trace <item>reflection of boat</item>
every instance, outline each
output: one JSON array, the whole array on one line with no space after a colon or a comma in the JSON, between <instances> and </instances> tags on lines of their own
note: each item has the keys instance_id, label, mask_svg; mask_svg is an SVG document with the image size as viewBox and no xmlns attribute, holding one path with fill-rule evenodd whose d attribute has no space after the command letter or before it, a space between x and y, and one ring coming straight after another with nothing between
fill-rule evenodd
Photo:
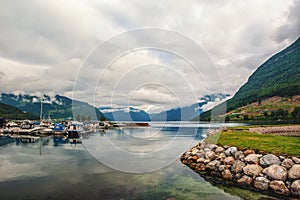
<instances>
[{"instance_id":1,"label":"reflection of boat","mask_svg":"<svg viewBox=\"0 0 300 200\"><path fill-rule=\"evenodd\" d=\"M53 130L53 139L54 143L64 143L68 142L68 136L65 125L63 124L55 124L52 130Z\"/></svg>"},{"instance_id":2,"label":"reflection of boat","mask_svg":"<svg viewBox=\"0 0 300 200\"><path fill-rule=\"evenodd\" d=\"M83 128L83 124L81 123L71 123L73 124L69 125L67 131L68 129L68 136L70 143L82 143L81 137L81 133L82 134L84 130Z\"/></svg>"}]
</instances>

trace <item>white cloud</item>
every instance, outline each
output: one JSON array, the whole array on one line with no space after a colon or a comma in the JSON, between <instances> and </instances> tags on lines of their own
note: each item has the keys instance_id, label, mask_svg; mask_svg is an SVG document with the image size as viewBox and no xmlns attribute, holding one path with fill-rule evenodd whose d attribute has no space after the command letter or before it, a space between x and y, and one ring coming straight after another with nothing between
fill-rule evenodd
<instances>
[{"instance_id":1,"label":"white cloud","mask_svg":"<svg viewBox=\"0 0 300 200\"><path fill-rule=\"evenodd\" d=\"M273 54L285 47L300 35L299 1L293 0L259 0L233 1L193 1L186 3L179 1L165 1L161 2L139 1L135 0L124 3L118 0L110 1L73 1L69 0L40 2L31 0L18 1L12 0L3 0L0 4L0 50L0 82L3 92L50 93L57 93L72 97L74 82L77 90L74 97L100 106L105 105L128 106L130 98L134 97L135 106L152 110L156 110L160 108L176 106L177 103L169 92L163 91L158 88L146 88L142 85L154 82L165 86L176 94L183 106L196 102L198 97L213 92L209 90L222 90L227 93L233 94L247 79L250 74L264 61ZM110 48L85 63L85 58L95 46L119 33L141 27L151 27L166 28L177 31L190 38L203 47L218 68L222 81L216 80L217 70L202 70L202 78L185 62L180 58L170 53L148 50L142 50L129 53L112 64L101 79L104 68L102 64L114 54L113 50L125 45L137 43L145 39L148 35L140 35L134 38L128 38L124 44L114 43L114 47ZM78 72L82 63L90 66L80 71L80 85L76 85Z\"/></svg>"}]
</instances>

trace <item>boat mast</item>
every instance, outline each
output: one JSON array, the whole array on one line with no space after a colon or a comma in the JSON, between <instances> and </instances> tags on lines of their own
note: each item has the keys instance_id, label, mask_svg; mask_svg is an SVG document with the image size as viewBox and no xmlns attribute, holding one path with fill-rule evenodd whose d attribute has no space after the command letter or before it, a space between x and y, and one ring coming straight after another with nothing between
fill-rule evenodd
<instances>
[{"instance_id":1,"label":"boat mast","mask_svg":"<svg viewBox=\"0 0 300 200\"><path fill-rule=\"evenodd\" d=\"M43 101L43 97L41 98L41 102L40 115L40 121L42 121L42 115Z\"/></svg>"}]
</instances>

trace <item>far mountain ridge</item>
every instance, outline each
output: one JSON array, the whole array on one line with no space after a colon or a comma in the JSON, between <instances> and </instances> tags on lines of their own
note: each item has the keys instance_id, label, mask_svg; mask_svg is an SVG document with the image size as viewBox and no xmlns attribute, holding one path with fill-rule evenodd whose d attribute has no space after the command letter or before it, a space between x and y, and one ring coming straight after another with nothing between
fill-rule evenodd
<instances>
[{"instance_id":1,"label":"far mountain ridge","mask_svg":"<svg viewBox=\"0 0 300 200\"><path fill-rule=\"evenodd\" d=\"M33 95L27 94L10 94L2 93L0 96L0 103L12 106L24 111L31 113L37 116L40 116L41 106L41 99L42 101L42 107L43 118L60 119L68 119L75 118L84 121L88 119L93 120L97 120L101 119L104 120L105 118L99 110L93 106L89 105L88 103L72 99L64 96L59 95L51 96L45 94L41 97Z\"/></svg>"}]
</instances>

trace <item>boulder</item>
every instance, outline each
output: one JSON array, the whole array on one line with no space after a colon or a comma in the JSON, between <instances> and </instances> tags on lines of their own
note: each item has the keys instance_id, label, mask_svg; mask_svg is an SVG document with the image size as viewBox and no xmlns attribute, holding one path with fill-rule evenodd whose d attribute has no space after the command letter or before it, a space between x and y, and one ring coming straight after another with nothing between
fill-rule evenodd
<instances>
[{"instance_id":1,"label":"boulder","mask_svg":"<svg viewBox=\"0 0 300 200\"><path fill-rule=\"evenodd\" d=\"M225 165L220 165L218 168L219 171L221 172L225 170L226 169Z\"/></svg>"},{"instance_id":2,"label":"boulder","mask_svg":"<svg viewBox=\"0 0 300 200\"><path fill-rule=\"evenodd\" d=\"M291 185L291 193L295 195L300 195L300 180L298 180L294 181Z\"/></svg>"},{"instance_id":3,"label":"boulder","mask_svg":"<svg viewBox=\"0 0 300 200\"><path fill-rule=\"evenodd\" d=\"M224 162L225 165L232 165L235 161L235 159L234 158L230 156L231 157L226 157L223 162Z\"/></svg>"},{"instance_id":4,"label":"boulder","mask_svg":"<svg viewBox=\"0 0 300 200\"><path fill-rule=\"evenodd\" d=\"M263 156L260 154L249 154L249 155L245 157L245 161L250 164L258 164L259 163L259 159Z\"/></svg>"},{"instance_id":5,"label":"boulder","mask_svg":"<svg viewBox=\"0 0 300 200\"><path fill-rule=\"evenodd\" d=\"M296 164L294 165L293 166L293 167L289 169L288 173L288 177L291 179L300 179L300 164Z\"/></svg>"},{"instance_id":6,"label":"boulder","mask_svg":"<svg viewBox=\"0 0 300 200\"><path fill-rule=\"evenodd\" d=\"M232 173L239 173L243 171L243 168L247 165L243 162L238 160L239 161L235 161L232 166L231 169Z\"/></svg>"},{"instance_id":7,"label":"boulder","mask_svg":"<svg viewBox=\"0 0 300 200\"><path fill-rule=\"evenodd\" d=\"M214 160L210 162L206 165L206 169L207 168L211 170L215 170L219 167L220 163L220 161L216 160Z\"/></svg>"},{"instance_id":8,"label":"boulder","mask_svg":"<svg viewBox=\"0 0 300 200\"><path fill-rule=\"evenodd\" d=\"M234 154L238 151L237 147L230 147L225 151L225 155L228 156L234 156Z\"/></svg>"},{"instance_id":9,"label":"boulder","mask_svg":"<svg viewBox=\"0 0 300 200\"><path fill-rule=\"evenodd\" d=\"M248 149L244 151L245 156L247 156L251 154L255 154L255 151L250 149Z\"/></svg>"},{"instance_id":10,"label":"boulder","mask_svg":"<svg viewBox=\"0 0 300 200\"><path fill-rule=\"evenodd\" d=\"M194 149L193 151L192 149L191 155L195 155L200 151L198 149Z\"/></svg>"},{"instance_id":11,"label":"boulder","mask_svg":"<svg viewBox=\"0 0 300 200\"><path fill-rule=\"evenodd\" d=\"M244 175L245 174L249 176L251 176L255 178L256 177L262 172L263 168L261 166L254 164L249 164L251 165L247 165L247 166L243 168Z\"/></svg>"},{"instance_id":12,"label":"boulder","mask_svg":"<svg viewBox=\"0 0 300 200\"><path fill-rule=\"evenodd\" d=\"M292 157L292 160L295 162L293 163L300 164L300 159L296 157Z\"/></svg>"},{"instance_id":13,"label":"boulder","mask_svg":"<svg viewBox=\"0 0 300 200\"><path fill-rule=\"evenodd\" d=\"M227 157L226 156L223 152L219 154L217 158L217 159L222 160L223 160Z\"/></svg>"},{"instance_id":14,"label":"boulder","mask_svg":"<svg viewBox=\"0 0 300 200\"><path fill-rule=\"evenodd\" d=\"M267 167L271 165L277 164L278 165L282 164L281 163L280 159L276 156L272 154L267 154L260 158L260 165L263 167Z\"/></svg>"},{"instance_id":15,"label":"boulder","mask_svg":"<svg viewBox=\"0 0 300 200\"><path fill-rule=\"evenodd\" d=\"M218 147L216 144L211 144L207 147L213 151Z\"/></svg>"},{"instance_id":16,"label":"boulder","mask_svg":"<svg viewBox=\"0 0 300 200\"><path fill-rule=\"evenodd\" d=\"M237 151L234 155L235 159L238 160L242 160L243 161L245 157L244 153L241 151Z\"/></svg>"},{"instance_id":17,"label":"boulder","mask_svg":"<svg viewBox=\"0 0 300 200\"><path fill-rule=\"evenodd\" d=\"M223 152L224 150L224 148L219 146L215 149L215 153L218 153L216 154Z\"/></svg>"},{"instance_id":18,"label":"boulder","mask_svg":"<svg viewBox=\"0 0 300 200\"><path fill-rule=\"evenodd\" d=\"M267 177L271 180L276 180L285 181L287 177L287 171L284 167L274 164L276 165L272 165L268 167L263 170L263 174L267 175Z\"/></svg>"},{"instance_id":19,"label":"boulder","mask_svg":"<svg viewBox=\"0 0 300 200\"><path fill-rule=\"evenodd\" d=\"M286 186L285 185L283 181L273 180L275 181L271 181L269 185L272 190L276 193L282 195L289 195L290 193L290 192Z\"/></svg>"},{"instance_id":20,"label":"boulder","mask_svg":"<svg viewBox=\"0 0 300 200\"><path fill-rule=\"evenodd\" d=\"M285 167L286 169L290 169L294 164L293 160L289 158L285 159L284 159L281 164L281 166Z\"/></svg>"},{"instance_id":21,"label":"boulder","mask_svg":"<svg viewBox=\"0 0 300 200\"><path fill-rule=\"evenodd\" d=\"M199 158L199 160L198 158L196 162L199 163L203 163L205 159L203 158Z\"/></svg>"},{"instance_id":22,"label":"boulder","mask_svg":"<svg viewBox=\"0 0 300 200\"><path fill-rule=\"evenodd\" d=\"M222 177L227 180L231 180L233 177L229 169L225 169L222 173Z\"/></svg>"},{"instance_id":23,"label":"boulder","mask_svg":"<svg viewBox=\"0 0 300 200\"><path fill-rule=\"evenodd\" d=\"M250 186L252 184L253 180L252 178L246 175L243 176L236 182L240 185Z\"/></svg>"},{"instance_id":24,"label":"boulder","mask_svg":"<svg viewBox=\"0 0 300 200\"><path fill-rule=\"evenodd\" d=\"M261 190L268 190L269 186L270 180L266 179L268 178L262 177L257 177L254 181L254 187Z\"/></svg>"},{"instance_id":25,"label":"boulder","mask_svg":"<svg viewBox=\"0 0 300 200\"><path fill-rule=\"evenodd\" d=\"M213 160L215 159L216 153L212 151L210 152L206 152L205 157L206 159Z\"/></svg>"}]
</instances>

